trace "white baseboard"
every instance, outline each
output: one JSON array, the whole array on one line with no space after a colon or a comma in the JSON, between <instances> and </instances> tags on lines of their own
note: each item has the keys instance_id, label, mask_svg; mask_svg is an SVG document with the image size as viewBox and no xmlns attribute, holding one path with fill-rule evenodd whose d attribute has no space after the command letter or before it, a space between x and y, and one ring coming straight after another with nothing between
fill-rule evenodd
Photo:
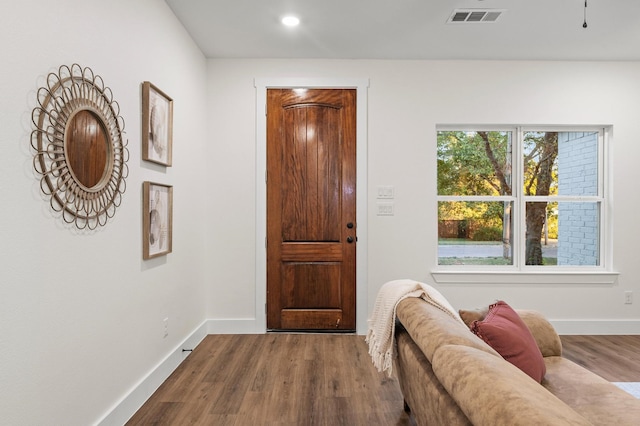
<instances>
[{"instance_id":1,"label":"white baseboard","mask_svg":"<svg viewBox=\"0 0 640 426\"><path fill-rule=\"evenodd\" d=\"M640 320L550 320L559 335L640 335Z\"/></svg>"},{"instance_id":2,"label":"white baseboard","mask_svg":"<svg viewBox=\"0 0 640 426\"><path fill-rule=\"evenodd\" d=\"M191 352L183 352L183 349L193 349L201 342L208 333L208 321L205 321L199 326L143 379L136 385L100 420L95 424L98 426L123 426L183 361Z\"/></svg>"}]
</instances>

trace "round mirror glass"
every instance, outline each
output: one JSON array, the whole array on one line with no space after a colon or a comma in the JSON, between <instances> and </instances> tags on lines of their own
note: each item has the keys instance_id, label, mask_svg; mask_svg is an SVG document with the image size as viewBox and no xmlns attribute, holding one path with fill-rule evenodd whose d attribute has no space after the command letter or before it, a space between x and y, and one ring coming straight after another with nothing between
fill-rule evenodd
<instances>
[{"instance_id":1,"label":"round mirror glass","mask_svg":"<svg viewBox=\"0 0 640 426\"><path fill-rule=\"evenodd\" d=\"M68 166L78 182L89 189L98 188L105 177L108 167L109 137L103 122L97 114L89 110L79 110L67 123L65 150Z\"/></svg>"}]
</instances>

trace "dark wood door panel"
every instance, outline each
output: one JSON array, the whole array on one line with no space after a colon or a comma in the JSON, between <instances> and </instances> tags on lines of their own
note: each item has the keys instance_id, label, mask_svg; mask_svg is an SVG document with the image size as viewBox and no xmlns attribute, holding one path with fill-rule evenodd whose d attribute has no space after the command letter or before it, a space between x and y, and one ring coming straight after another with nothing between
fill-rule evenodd
<instances>
[{"instance_id":1,"label":"dark wood door panel","mask_svg":"<svg viewBox=\"0 0 640 426\"><path fill-rule=\"evenodd\" d=\"M335 123L339 121L339 111L331 107L312 105L305 108L291 108L283 111L284 118L283 171L282 191L283 195L283 241L340 241L340 225L339 221L341 208L340 166L341 135Z\"/></svg>"},{"instance_id":2,"label":"dark wood door panel","mask_svg":"<svg viewBox=\"0 0 640 426\"><path fill-rule=\"evenodd\" d=\"M341 309L341 298L340 279L341 267L340 263L333 262L313 263L287 262L283 264L281 301L283 309Z\"/></svg>"}]
</instances>

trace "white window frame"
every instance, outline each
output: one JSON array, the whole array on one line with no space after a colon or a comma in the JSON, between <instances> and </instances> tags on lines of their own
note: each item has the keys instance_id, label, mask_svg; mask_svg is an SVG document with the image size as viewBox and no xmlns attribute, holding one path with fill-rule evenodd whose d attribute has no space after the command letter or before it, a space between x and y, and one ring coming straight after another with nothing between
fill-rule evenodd
<instances>
[{"instance_id":1,"label":"white window frame","mask_svg":"<svg viewBox=\"0 0 640 426\"><path fill-rule=\"evenodd\" d=\"M469 283L570 283L608 285L614 284L618 274L613 271L611 235L613 231L612 219L611 184L611 176L609 162L611 139L611 126L597 126L591 125L579 126L505 125L488 126L484 125L437 125L436 134L441 131L499 131L512 132L512 183L512 194L508 196L436 196L436 210L439 201L513 201L514 214L512 247L513 265L438 265L438 248L436 239L436 251L435 268L432 272L432 276L437 283L444 284ZM526 196L522 193L524 179L523 175L524 167L522 154L524 133L532 131L559 132L598 132L598 187L597 194L593 196L569 196L565 195L541 196ZM599 260L597 266L572 266L524 265L525 246L524 242L526 225L525 216L526 203L533 201L580 201L601 203L599 219Z\"/></svg>"}]
</instances>

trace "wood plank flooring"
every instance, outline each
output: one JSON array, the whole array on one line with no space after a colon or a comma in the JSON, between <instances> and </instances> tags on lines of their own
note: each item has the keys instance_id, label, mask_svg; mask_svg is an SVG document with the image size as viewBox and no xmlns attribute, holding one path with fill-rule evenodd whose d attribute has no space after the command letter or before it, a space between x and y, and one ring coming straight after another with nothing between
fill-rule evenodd
<instances>
[{"instance_id":1,"label":"wood plank flooring","mask_svg":"<svg viewBox=\"0 0 640 426\"><path fill-rule=\"evenodd\" d=\"M397 426L416 424L403 410L403 400L397 380L377 372L370 359L363 336L331 334L273 334L258 335L209 335L203 341L130 420L126 425L227 425L231 426L330 425L392 425ZM640 381L640 336L562 336L564 356L611 381Z\"/></svg>"},{"instance_id":2,"label":"wood plank flooring","mask_svg":"<svg viewBox=\"0 0 640 426\"><path fill-rule=\"evenodd\" d=\"M368 348L362 336L331 334L273 334L259 335L209 335L205 339L129 421L128 425L273 425L415 425L403 409L403 399L396 379L387 377L376 370L368 353Z\"/></svg>"},{"instance_id":3,"label":"wood plank flooring","mask_svg":"<svg viewBox=\"0 0 640 426\"><path fill-rule=\"evenodd\" d=\"M630 336L617 335L611 336L561 336L563 347L563 356L608 380L614 382L640 382L640 336L636 335Z\"/></svg>"}]
</instances>

